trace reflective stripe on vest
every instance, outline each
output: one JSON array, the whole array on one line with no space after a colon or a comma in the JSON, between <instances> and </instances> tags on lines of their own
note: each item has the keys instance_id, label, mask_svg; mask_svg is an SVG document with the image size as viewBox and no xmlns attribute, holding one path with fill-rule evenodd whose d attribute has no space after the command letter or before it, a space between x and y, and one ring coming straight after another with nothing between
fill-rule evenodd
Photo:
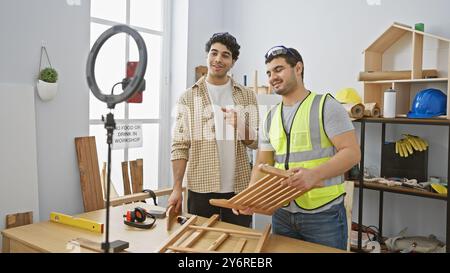
<instances>
[{"instance_id":1,"label":"reflective stripe on vest","mask_svg":"<svg viewBox=\"0 0 450 273\"><path fill-rule=\"evenodd\" d=\"M334 147L324 131L323 124L323 109L325 100L328 94L324 95L318 95L311 92L299 106L292 121L290 133L288 135L283 127L282 112L282 102L268 113L266 127L270 142L275 150L275 167L282 169L288 169L298 167L307 168L307 169L316 167L328 161L335 153ZM310 210L318 208L336 199L344 193L343 180L341 175L324 181L324 187L312 189L295 200L295 202L301 209Z\"/></svg>"}]
</instances>

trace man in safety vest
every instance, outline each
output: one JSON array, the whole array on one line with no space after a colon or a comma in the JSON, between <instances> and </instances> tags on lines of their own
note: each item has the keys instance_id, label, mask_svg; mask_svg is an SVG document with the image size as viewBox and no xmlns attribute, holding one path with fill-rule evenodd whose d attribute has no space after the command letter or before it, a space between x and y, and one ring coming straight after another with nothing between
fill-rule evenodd
<instances>
[{"instance_id":1,"label":"man in safety vest","mask_svg":"<svg viewBox=\"0 0 450 273\"><path fill-rule=\"evenodd\" d=\"M343 174L360 161L360 150L352 123L343 107L329 94L317 94L305 88L303 80L304 72L304 64L301 56L296 49L282 46L277 46L272 48L265 54L265 60L269 82L276 93L282 96L282 102L274 107L268 112L263 126L260 131L260 143L255 166L264 163L286 170L291 170L294 174L282 183L298 188L306 193L275 212L272 217L273 233L342 249L346 249L348 235L347 230L346 213L343 202L345 193ZM264 175L255 167L252 172L251 183L258 181ZM251 208L233 212L243 214L253 214Z\"/></svg>"}]
</instances>

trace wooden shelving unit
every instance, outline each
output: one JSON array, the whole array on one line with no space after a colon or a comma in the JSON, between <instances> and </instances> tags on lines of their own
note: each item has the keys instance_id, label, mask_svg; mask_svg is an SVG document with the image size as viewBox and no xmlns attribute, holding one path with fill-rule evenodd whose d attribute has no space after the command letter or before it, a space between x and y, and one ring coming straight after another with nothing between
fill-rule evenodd
<instances>
[{"instance_id":1,"label":"wooden shelving unit","mask_svg":"<svg viewBox=\"0 0 450 273\"><path fill-rule=\"evenodd\" d=\"M442 37L416 30L410 26L398 23L393 23L389 28L364 51L364 72L383 72L382 66L383 56L386 50L401 39L405 34L411 34L411 42L412 46L411 59L411 75L408 79L396 80L388 80L364 81L364 102L375 102L379 105L381 110L383 110L384 101L383 94L385 90L391 88L397 91L397 95L396 114L403 115L409 111L411 104L411 85L418 83L443 83L447 84L446 90L441 90L450 94L450 88L448 81L450 70L450 52L447 57L447 71L441 71L438 78L422 78L423 74L423 57L424 37L435 39L446 44L450 51L450 40ZM450 96L447 96L447 113L450 113Z\"/></svg>"},{"instance_id":2,"label":"wooden shelving unit","mask_svg":"<svg viewBox=\"0 0 450 273\"><path fill-rule=\"evenodd\" d=\"M450 87L448 83L450 76L450 40L442 37L416 30L410 26L399 23L394 23L364 51L364 77L360 77L364 86L364 103L375 102L379 105L382 113L384 104L383 98L385 90L391 88L397 91L396 108L396 118L365 118L353 121L361 123L361 135L360 142L362 155L360 165L360 170L364 170L365 125L369 123L378 123L382 125L381 142L385 143L386 124L401 124L446 126L449 128L448 147L450 147ZM384 192L417 196L447 201L447 223L446 236L447 252L450 252L450 200L448 196L442 195L401 186L391 187L385 185L363 181L363 172L361 172L358 182L354 185L359 188L359 203L358 222L359 226L358 241L358 248L361 252L361 236L363 201L363 188L379 191L379 230L382 237L383 215L383 197ZM447 115L429 119L409 119L405 116L411 108L413 91L418 84L445 86L443 93L447 92ZM405 71L392 71L395 73L387 73L391 71L383 71L383 54L391 47L406 35L411 35L411 59L410 74L408 78L409 69L404 76ZM447 71L432 70L433 73L430 78L424 78L425 72L423 65L424 38L437 40L441 47L448 48L449 52L443 61ZM448 161L447 177L450 178L450 151ZM398 72L402 72L402 76L398 77ZM388 74L389 78L379 78L384 77ZM374 80L368 81L369 78Z\"/></svg>"}]
</instances>

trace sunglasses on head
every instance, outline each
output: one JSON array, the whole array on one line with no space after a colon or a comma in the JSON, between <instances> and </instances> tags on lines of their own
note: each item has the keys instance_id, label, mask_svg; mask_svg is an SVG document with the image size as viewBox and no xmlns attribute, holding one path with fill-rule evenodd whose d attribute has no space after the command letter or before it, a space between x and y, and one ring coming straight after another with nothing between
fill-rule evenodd
<instances>
[{"instance_id":1,"label":"sunglasses on head","mask_svg":"<svg viewBox=\"0 0 450 273\"><path fill-rule=\"evenodd\" d=\"M211 36L214 37L225 35L229 33L227 32L217 32L219 33L215 33Z\"/></svg>"},{"instance_id":2,"label":"sunglasses on head","mask_svg":"<svg viewBox=\"0 0 450 273\"><path fill-rule=\"evenodd\" d=\"M273 57L281 55L285 55L289 54L294 57L297 58L297 57L290 49L285 47L286 46L279 45L281 46L275 46L268 50L266 54L265 53L265 58L266 60L270 58L271 57Z\"/></svg>"}]
</instances>

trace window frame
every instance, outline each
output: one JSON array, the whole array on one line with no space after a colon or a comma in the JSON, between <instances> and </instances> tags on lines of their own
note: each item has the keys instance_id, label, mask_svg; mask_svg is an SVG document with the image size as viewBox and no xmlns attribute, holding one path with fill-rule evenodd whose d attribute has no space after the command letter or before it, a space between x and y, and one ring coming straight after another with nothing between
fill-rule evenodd
<instances>
[{"instance_id":1,"label":"window frame","mask_svg":"<svg viewBox=\"0 0 450 273\"><path fill-rule=\"evenodd\" d=\"M124 0L126 3L126 19L125 24L140 32L148 34L160 36L162 40L161 60L159 94L159 118L147 119L133 119L129 117L129 103L125 102L124 119L115 119L116 122L138 122L144 124L159 124L158 163L158 174L156 183L158 188L167 186L167 182L170 178L170 157L168 152L170 148L170 93L163 94L162 90L170 90L170 48L171 26L171 10L172 0L162 0L162 31L131 25L130 22L130 4L131 0ZM111 27L115 25L124 23L104 19L90 16L90 24L94 23ZM130 43L135 41L128 35L126 36L125 57L125 63L129 61L130 49ZM91 125L103 125L104 123L100 118L96 119L91 119L89 114L89 132ZM124 161L129 161L129 148L123 149ZM91 92L89 96L94 96ZM107 111L105 106L105 115ZM146 163L151 165L151 162Z\"/></svg>"}]
</instances>

